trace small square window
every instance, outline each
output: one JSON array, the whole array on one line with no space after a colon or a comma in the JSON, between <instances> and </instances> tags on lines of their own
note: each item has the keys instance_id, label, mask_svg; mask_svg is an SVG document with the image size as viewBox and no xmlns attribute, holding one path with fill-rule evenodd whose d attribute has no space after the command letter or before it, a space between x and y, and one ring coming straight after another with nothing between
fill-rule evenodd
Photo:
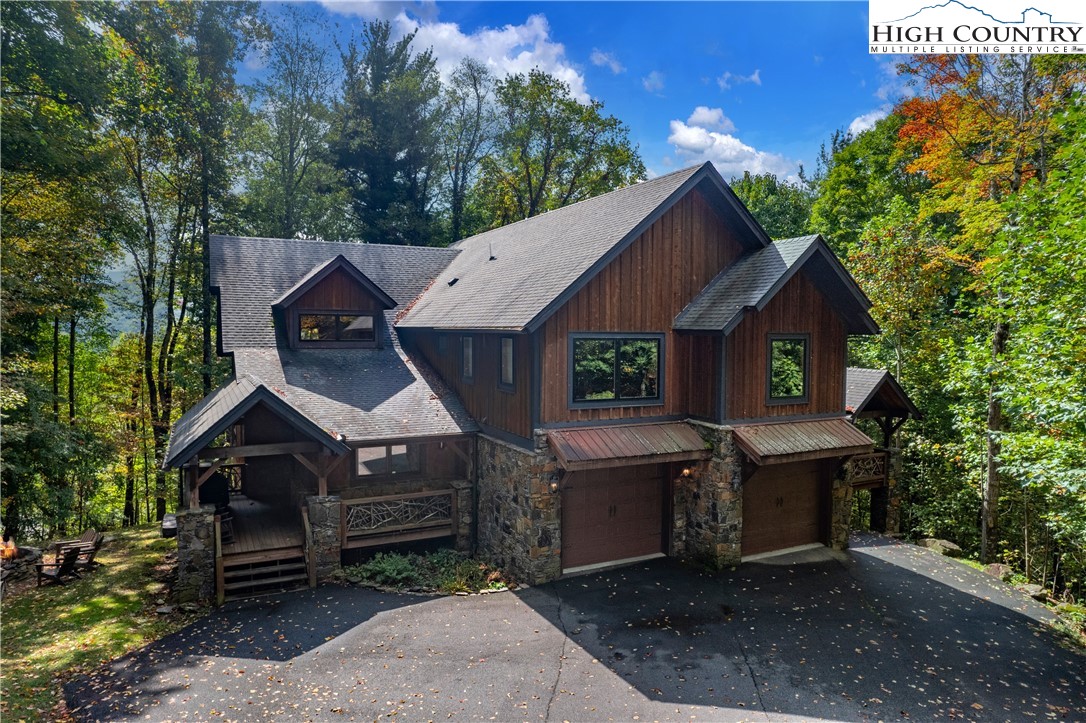
<instances>
[{"instance_id":1,"label":"small square window","mask_svg":"<svg viewBox=\"0 0 1086 723\"><path fill-rule=\"evenodd\" d=\"M462 376L465 381L469 382L473 381L474 376L473 359L473 338L465 335L462 339Z\"/></svg>"},{"instance_id":2,"label":"small square window","mask_svg":"<svg viewBox=\"0 0 1086 723\"><path fill-rule=\"evenodd\" d=\"M808 393L808 339L807 335L797 336L781 336L770 336L769 343L769 359L767 375L768 402L773 403L802 403L807 401Z\"/></svg>"},{"instance_id":3,"label":"small square window","mask_svg":"<svg viewBox=\"0 0 1086 723\"><path fill-rule=\"evenodd\" d=\"M366 476L384 474L388 471L388 463L386 447L382 446L380 447L374 447L360 448L356 450L357 470L357 476Z\"/></svg>"},{"instance_id":4,"label":"small square window","mask_svg":"<svg viewBox=\"0 0 1086 723\"><path fill-rule=\"evenodd\" d=\"M367 476L410 473L420 471L420 458L418 445L386 445L375 447L364 447L356 449L356 476Z\"/></svg>"},{"instance_id":5,"label":"small square window","mask_svg":"<svg viewBox=\"0 0 1086 723\"><path fill-rule=\"evenodd\" d=\"M500 364L499 385L511 389L514 385L514 341L512 337L502 337L500 341Z\"/></svg>"}]
</instances>

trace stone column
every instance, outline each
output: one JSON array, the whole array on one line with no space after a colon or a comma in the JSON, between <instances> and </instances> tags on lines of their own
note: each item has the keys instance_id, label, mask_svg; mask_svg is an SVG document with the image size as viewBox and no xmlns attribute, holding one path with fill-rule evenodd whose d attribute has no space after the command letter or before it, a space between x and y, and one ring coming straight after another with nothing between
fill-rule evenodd
<instances>
[{"instance_id":1,"label":"stone column","mask_svg":"<svg viewBox=\"0 0 1086 723\"><path fill-rule=\"evenodd\" d=\"M454 527L456 549L460 552L468 554L473 553L474 503L474 495L473 486L469 480L457 480L452 483L455 495L456 517L453 521Z\"/></svg>"},{"instance_id":2,"label":"stone column","mask_svg":"<svg viewBox=\"0 0 1086 723\"><path fill-rule=\"evenodd\" d=\"M742 522L742 478L741 453L735 444L731 428L701 423L692 423L712 450L712 457L706 462L692 467L697 470L692 481L683 481L677 487L685 489L678 495L685 509L684 540L684 556L718 570L739 563L741 556Z\"/></svg>"},{"instance_id":3,"label":"stone column","mask_svg":"<svg viewBox=\"0 0 1086 723\"><path fill-rule=\"evenodd\" d=\"M309 519L313 537L313 547L316 564L316 576L318 581L327 580L341 565L341 541L340 537L341 511L341 498L337 496L308 496L307 501Z\"/></svg>"},{"instance_id":4,"label":"stone column","mask_svg":"<svg viewBox=\"0 0 1086 723\"><path fill-rule=\"evenodd\" d=\"M899 483L901 468L901 450L897 448L889 448L888 460L887 502L885 524L885 533L895 535L900 533L901 509L901 501Z\"/></svg>"},{"instance_id":5,"label":"stone column","mask_svg":"<svg viewBox=\"0 0 1086 723\"><path fill-rule=\"evenodd\" d=\"M853 496L852 480L853 476L851 462L846 462L838 470L833 479L831 494L830 546L836 550L843 550L847 548L850 528Z\"/></svg>"},{"instance_id":6,"label":"stone column","mask_svg":"<svg viewBox=\"0 0 1086 723\"><path fill-rule=\"evenodd\" d=\"M176 590L178 603L201 602L211 601L215 593L214 505L204 505L198 510L182 510L177 513L177 572L178 576Z\"/></svg>"}]
</instances>

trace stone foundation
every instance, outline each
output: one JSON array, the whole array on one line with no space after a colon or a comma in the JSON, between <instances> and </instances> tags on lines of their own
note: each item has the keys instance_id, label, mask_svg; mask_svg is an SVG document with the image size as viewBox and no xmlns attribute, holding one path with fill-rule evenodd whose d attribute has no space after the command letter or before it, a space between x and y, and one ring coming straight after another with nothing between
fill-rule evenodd
<instances>
[{"instance_id":1,"label":"stone foundation","mask_svg":"<svg viewBox=\"0 0 1086 723\"><path fill-rule=\"evenodd\" d=\"M536 433L533 449L529 450L482 435L478 437L478 553L502 568L519 583L538 584L561 577L561 521L558 464L550 450L544 433Z\"/></svg>"},{"instance_id":2,"label":"stone foundation","mask_svg":"<svg viewBox=\"0 0 1086 723\"><path fill-rule=\"evenodd\" d=\"M459 480L450 483L455 492L455 503L456 517L454 521L455 544L457 551L471 555L474 551L473 529L474 525L474 488L470 481Z\"/></svg>"},{"instance_id":3,"label":"stone foundation","mask_svg":"<svg viewBox=\"0 0 1086 723\"><path fill-rule=\"evenodd\" d=\"M702 423L690 422L712 449L712 457L706 461L688 465L693 477L681 477L674 482L671 555L708 565L711 569L719 569L740 563L742 530L742 488L741 453L737 448L730 428Z\"/></svg>"},{"instance_id":4,"label":"stone foundation","mask_svg":"<svg viewBox=\"0 0 1086 723\"><path fill-rule=\"evenodd\" d=\"M204 505L198 510L185 510L177 512L177 581L175 590L178 603L207 602L213 598L215 591L215 552L214 529L214 505Z\"/></svg>"},{"instance_id":5,"label":"stone foundation","mask_svg":"<svg viewBox=\"0 0 1086 723\"><path fill-rule=\"evenodd\" d=\"M326 581L341 567L341 542L340 538L341 510L341 499L337 496L309 496L306 500L308 507L308 514L313 537L313 546L317 581Z\"/></svg>"}]
</instances>

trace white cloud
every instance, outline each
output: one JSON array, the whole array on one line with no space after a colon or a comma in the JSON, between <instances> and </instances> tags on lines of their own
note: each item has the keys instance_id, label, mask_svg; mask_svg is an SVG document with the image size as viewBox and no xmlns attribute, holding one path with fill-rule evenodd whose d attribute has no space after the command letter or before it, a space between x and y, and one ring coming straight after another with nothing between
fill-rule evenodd
<instances>
[{"instance_id":1,"label":"white cloud","mask_svg":"<svg viewBox=\"0 0 1086 723\"><path fill-rule=\"evenodd\" d=\"M794 180L798 177L798 164L779 155L758 150L746 144L730 133L714 131L704 127L683 122L677 119L671 121L668 142L673 144L677 157L686 163L711 161L724 178L741 176L745 170L753 174L772 173L783 179Z\"/></svg>"},{"instance_id":2,"label":"white cloud","mask_svg":"<svg viewBox=\"0 0 1086 723\"><path fill-rule=\"evenodd\" d=\"M645 90L653 93L657 93L663 89L665 85L665 78L664 74L658 71L652 71L646 76L642 78L642 83Z\"/></svg>"},{"instance_id":3,"label":"white cloud","mask_svg":"<svg viewBox=\"0 0 1086 723\"><path fill-rule=\"evenodd\" d=\"M623 73L626 69L619 61L614 54L602 51L594 48L590 57L590 61L595 65L601 67L607 66L611 71L615 75Z\"/></svg>"},{"instance_id":4,"label":"white cloud","mask_svg":"<svg viewBox=\"0 0 1086 723\"><path fill-rule=\"evenodd\" d=\"M745 76L731 73L730 71L725 71L725 73L717 78L717 83L721 90L727 90L737 85L748 83L761 86L760 69L756 69L751 75Z\"/></svg>"},{"instance_id":5,"label":"white cloud","mask_svg":"<svg viewBox=\"0 0 1086 723\"><path fill-rule=\"evenodd\" d=\"M855 136L873 127L880 120L888 116L890 111L890 106L885 106L861 115L853 119L848 128L848 133Z\"/></svg>"},{"instance_id":6,"label":"white cloud","mask_svg":"<svg viewBox=\"0 0 1086 723\"><path fill-rule=\"evenodd\" d=\"M899 61L895 59L878 61L879 77L880 83L875 93L877 99L890 103L895 103L900 100L914 96L917 91L916 86L910 85L908 76L901 76L898 72L897 66Z\"/></svg>"},{"instance_id":7,"label":"white cloud","mask_svg":"<svg viewBox=\"0 0 1086 723\"><path fill-rule=\"evenodd\" d=\"M438 15L435 0L320 0L320 4L329 12L344 15L361 17L367 20L392 20L398 17L401 13L408 12L422 19L433 20Z\"/></svg>"},{"instance_id":8,"label":"white cloud","mask_svg":"<svg viewBox=\"0 0 1086 723\"><path fill-rule=\"evenodd\" d=\"M726 116L721 108L710 108L706 106L697 106L685 123L690 126L698 126L713 131L718 131L722 133L730 133L736 130L734 123Z\"/></svg>"},{"instance_id":9,"label":"white cloud","mask_svg":"<svg viewBox=\"0 0 1086 723\"><path fill-rule=\"evenodd\" d=\"M527 72L537 68L569 84L572 96L583 103L590 100L583 75L566 56L564 45L551 39L549 24L545 16L538 14L530 16L523 24L515 25L509 24L499 28L481 28L470 34L464 33L456 23L431 22L420 23L402 12L394 19L395 28L403 35L417 30L413 45L417 51L432 47L439 72L446 79L463 58L470 57L482 62L499 78L511 74Z\"/></svg>"}]
</instances>

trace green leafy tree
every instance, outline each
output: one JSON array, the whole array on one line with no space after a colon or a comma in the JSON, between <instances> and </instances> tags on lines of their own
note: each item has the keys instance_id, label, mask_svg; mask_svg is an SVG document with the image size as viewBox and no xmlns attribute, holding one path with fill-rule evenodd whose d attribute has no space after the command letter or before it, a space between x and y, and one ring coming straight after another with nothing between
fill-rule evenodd
<instances>
[{"instance_id":1,"label":"green leafy tree","mask_svg":"<svg viewBox=\"0 0 1086 723\"><path fill-rule=\"evenodd\" d=\"M809 189L802 186L779 180L774 174L769 173L753 175L746 171L742 178L732 179L730 186L772 238L779 239L795 237L803 235L808 227L813 196Z\"/></svg>"},{"instance_id":2,"label":"green leafy tree","mask_svg":"<svg viewBox=\"0 0 1086 723\"><path fill-rule=\"evenodd\" d=\"M532 70L527 74L510 75L497 83L498 130L493 151L482 160L480 179L475 188L492 228L589 198L645 178L645 167L625 125L613 116L603 114L603 104L595 100L583 105L573 97L566 83L540 70Z\"/></svg>"},{"instance_id":3,"label":"green leafy tree","mask_svg":"<svg viewBox=\"0 0 1086 723\"><path fill-rule=\"evenodd\" d=\"M440 151L447 182L449 226L448 238L451 243L460 239L464 236L465 213L469 211L468 198L471 187L476 178L479 166L492 144L496 121L492 101L494 78L485 65L471 58L465 58L456 69L443 89L441 98L443 119L440 132Z\"/></svg>"},{"instance_id":4,"label":"green leafy tree","mask_svg":"<svg viewBox=\"0 0 1086 723\"><path fill-rule=\"evenodd\" d=\"M361 46L352 40L341 57L344 71L343 96L337 104L332 150L336 166L342 174L350 194L352 207L367 241L411 245L428 245L432 239L432 205L438 165L437 142L440 83L431 51L412 52L413 33L393 41L390 22L370 22L363 31Z\"/></svg>"}]
</instances>

